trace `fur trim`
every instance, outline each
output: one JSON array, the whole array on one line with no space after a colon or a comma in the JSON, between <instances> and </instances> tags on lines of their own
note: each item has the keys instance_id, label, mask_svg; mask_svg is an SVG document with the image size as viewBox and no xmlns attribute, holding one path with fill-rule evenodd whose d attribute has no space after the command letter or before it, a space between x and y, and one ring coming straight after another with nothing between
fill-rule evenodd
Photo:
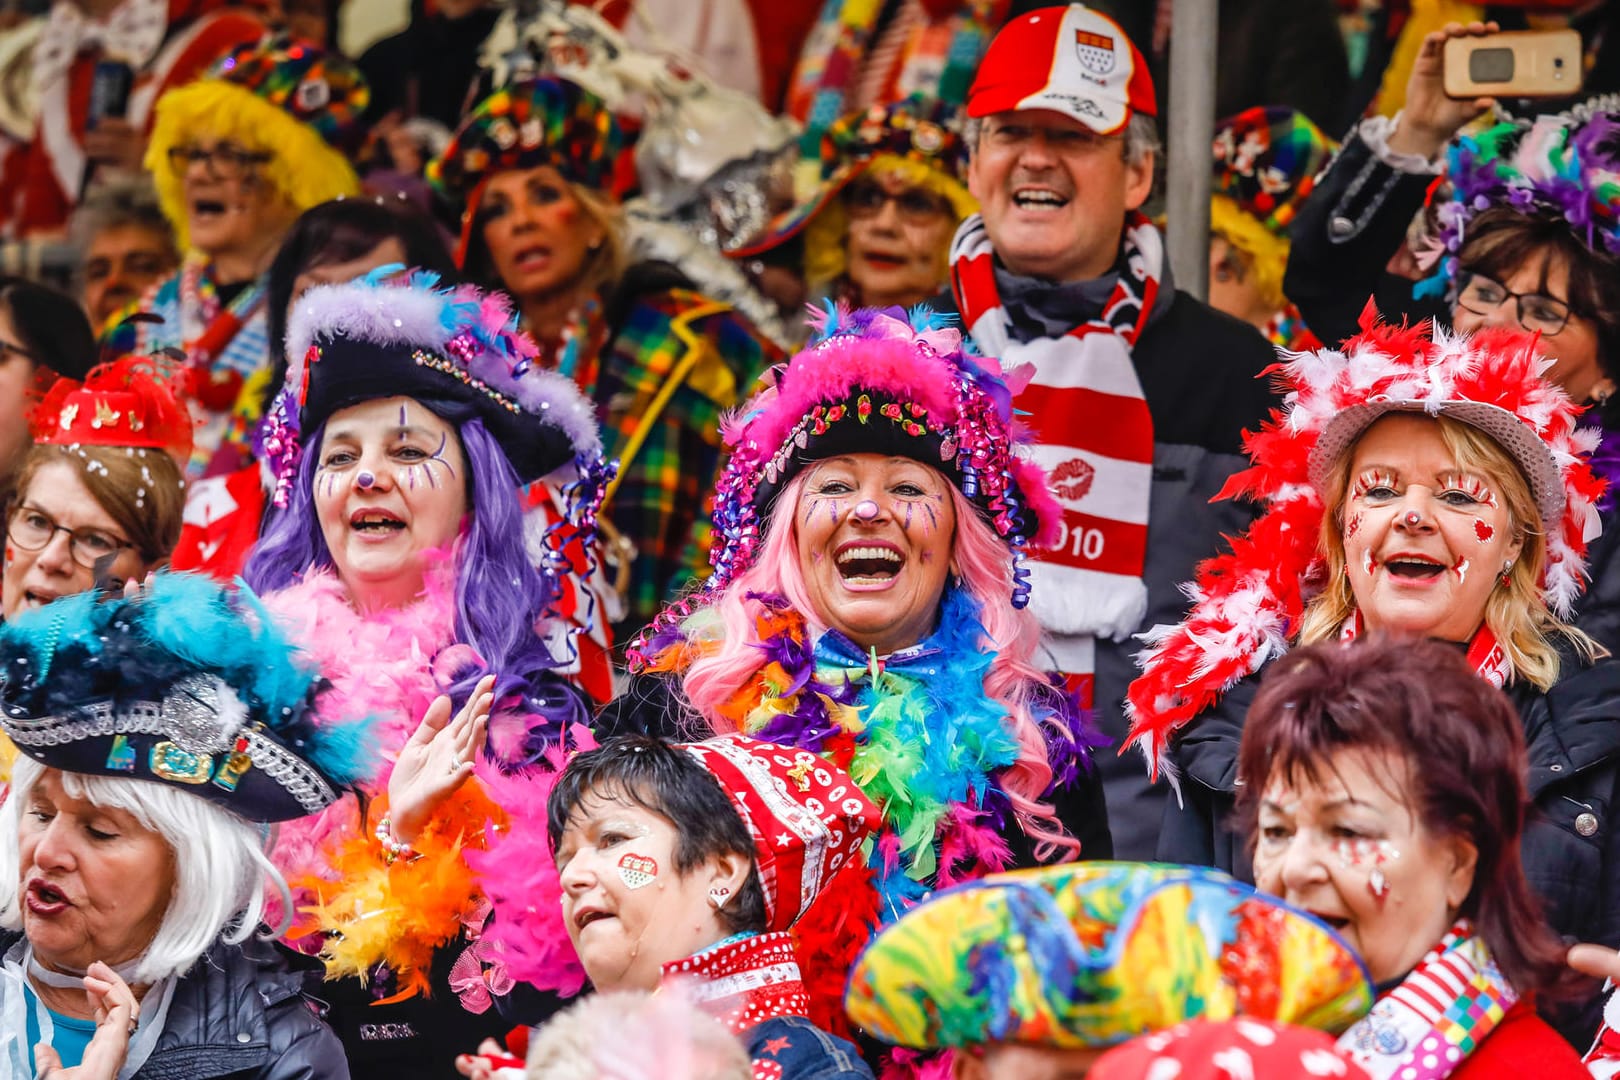
<instances>
[{"instance_id":1,"label":"fur trim","mask_svg":"<svg viewBox=\"0 0 1620 1080\"><path fill-rule=\"evenodd\" d=\"M1492 434L1530 475L1549 467L1557 479L1556 498L1537 499L1546 516L1547 560L1541 585L1550 611L1565 620L1584 585L1586 544L1596 524L1595 502L1604 487L1585 464L1598 432L1575 426L1581 410L1541 375L1550 363L1537 353L1535 338L1512 329L1491 329L1469 337L1418 326L1379 326L1371 303L1362 316L1361 332L1338 351L1326 349L1293 355L1273 368L1287 405L1243 441L1253 466L1232 476L1216 498L1243 497L1264 505L1265 513L1223 553L1198 565L1195 582L1185 587L1193 605L1181 624L1157 627L1142 636L1148 647L1137 656L1142 673L1127 690L1126 713L1131 726L1123 747L1140 746L1154 775L1164 766L1171 737L1239 681L1288 649L1306 605L1306 583L1323 570L1318 548L1325 504L1316 485L1370 422L1356 417L1369 404L1391 400L1475 424L1477 414L1459 415L1448 405L1491 406L1520 425ZM1517 450L1501 437L1503 432L1526 445Z\"/></svg>"}]
</instances>

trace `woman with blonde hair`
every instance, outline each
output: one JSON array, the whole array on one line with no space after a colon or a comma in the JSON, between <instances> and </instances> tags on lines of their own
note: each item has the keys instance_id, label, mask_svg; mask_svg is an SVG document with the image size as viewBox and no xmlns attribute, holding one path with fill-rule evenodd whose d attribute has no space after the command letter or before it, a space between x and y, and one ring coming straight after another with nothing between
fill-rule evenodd
<instances>
[{"instance_id":1,"label":"woman with blonde hair","mask_svg":"<svg viewBox=\"0 0 1620 1080\"><path fill-rule=\"evenodd\" d=\"M1584 461L1596 433L1576 426L1578 411L1561 389L1541 377L1546 366L1533 337L1505 328L1470 336L1371 324L1342 350L1302 354L1282 368L1289 405L1247 441L1255 466L1235 477L1225 493L1259 499L1268 509L1226 553L1201 567L1193 608L1181 625L1157 628L1128 698L1133 743L1178 779L1182 805L1167 809L1159 857L1251 874L1248 852L1226 825L1238 787L1238 747L1261 668L1293 646L1394 634L1451 642L1481 678L1504 690L1518 710L1529 752L1528 791L1539 812L1524 830L1525 873L1555 930L1611 945L1620 940L1620 832L1610 825L1620 779L1620 666L1567 619L1584 583L1584 552L1597 520L1593 502L1602 488ZM1591 1033L1590 1018L1565 1018L1564 1033L1574 1041Z\"/></svg>"}]
</instances>

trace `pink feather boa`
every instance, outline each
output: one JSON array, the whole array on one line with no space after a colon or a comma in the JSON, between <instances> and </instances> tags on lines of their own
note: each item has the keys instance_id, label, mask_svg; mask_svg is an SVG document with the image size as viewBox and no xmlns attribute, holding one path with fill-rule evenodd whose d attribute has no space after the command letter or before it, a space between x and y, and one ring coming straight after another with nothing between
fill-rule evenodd
<instances>
[{"instance_id":1,"label":"pink feather boa","mask_svg":"<svg viewBox=\"0 0 1620 1080\"><path fill-rule=\"evenodd\" d=\"M331 571L311 571L301 583L262 598L284 631L333 686L317 707L317 718L373 716L380 756L372 776L359 786L369 797L384 795L394 759L432 702L445 689L434 673L434 661L454 645L453 581L447 561L425 575L426 592L414 605L391 611L363 616L352 607L345 587ZM334 878L326 853L365 829L356 798L347 795L321 813L281 824L271 854L272 861L290 881L303 877ZM276 926L282 912L267 911L267 920ZM294 895L295 908L305 898Z\"/></svg>"}]
</instances>

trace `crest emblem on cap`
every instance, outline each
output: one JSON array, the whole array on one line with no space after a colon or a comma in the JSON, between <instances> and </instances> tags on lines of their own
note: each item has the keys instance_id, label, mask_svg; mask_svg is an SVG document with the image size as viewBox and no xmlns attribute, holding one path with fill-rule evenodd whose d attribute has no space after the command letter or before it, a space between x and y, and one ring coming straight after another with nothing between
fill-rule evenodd
<instances>
[{"instance_id":1,"label":"crest emblem on cap","mask_svg":"<svg viewBox=\"0 0 1620 1080\"><path fill-rule=\"evenodd\" d=\"M1115 39L1110 35L1078 29L1075 32L1077 56L1083 68L1096 77L1106 77L1114 71L1116 64Z\"/></svg>"}]
</instances>

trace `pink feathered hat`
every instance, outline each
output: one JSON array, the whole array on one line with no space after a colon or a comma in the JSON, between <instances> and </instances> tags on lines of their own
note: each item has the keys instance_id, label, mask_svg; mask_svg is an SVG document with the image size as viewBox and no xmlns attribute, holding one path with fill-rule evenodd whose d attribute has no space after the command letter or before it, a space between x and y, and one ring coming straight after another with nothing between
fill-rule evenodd
<instances>
[{"instance_id":1,"label":"pink feathered hat","mask_svg":"<svg viewBox=\"0 0 1620 1080\"><path fill-rule=\"evenodd\" d=\"M1017 452L1027 436L1014 414L1011 400L1027 379L1027 371L1004 373L998 361L969 352L961 333L928 308L850 309L831 306L813 322L816 332L811 345L767 376L767 385L721 426L732 455L720 478L715 495L711 590L722 588L752 564L778 493L808 463L844 454L869 452L914 458L946 474L1015 552L1052 543L1062 517L1042 469ZM1028 589L1019 570L1012 600L1020 608L1027 602Z\"/></svg>"},{"instance_id":2,"label":"pink feathered hat","mask_svg":"<svg viewBox=\"0 0 1620 1080\"><path fill-rule=\"evenodd\" d=\"M1127 691L1126 713L1132 724L1124 746L1139 745L1156 776L1174 733L1213 704L1235 683L1285 651L1311 596L1306 583L1318 579L1323 567L1319 541L1324 511L1323 485L1337 463L1377 418L1395 411L1450 417L1490 435L1518 464L1540 511L1547 550L1541 585L1548 609L1565 620L1584 585L1586 543L1600 528L1594 503L1604 488L1585 460L1597 442L1597 430L1576 426L1581 409L1543 375L1552 362L1541 355L1537 338L1513 328L1491 328L1470 336L1418 327L1378 325L1370 304L1357 334L1338 349L1301 353L1274 367L1286 404L1259 430L1244 437L1253 466L1232 476L1217 498L1245 497L1266 507L1247 533L1232 540L1230 551L1202 563L1188 592L1194 604L1184 621L1143 635L1149 646L1138 658L1143 670Z\"/></svg>"}]
</instances>

